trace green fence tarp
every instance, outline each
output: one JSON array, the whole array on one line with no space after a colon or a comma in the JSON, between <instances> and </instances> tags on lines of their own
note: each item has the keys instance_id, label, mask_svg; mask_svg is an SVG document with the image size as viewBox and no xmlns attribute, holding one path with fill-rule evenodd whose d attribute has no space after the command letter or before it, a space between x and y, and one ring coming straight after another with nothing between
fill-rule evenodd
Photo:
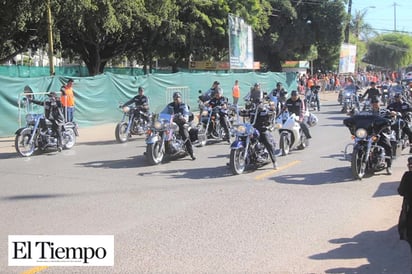
<instances>
[{"instance_id":1,"label":"green fence tarp","mask_svg":"<svg viewBox=\"0 0 412 274\"><path fill-rule=\"evenodd\" d=\"M137 76L120 75L108 73L92 77L71 77L74 81L73 89L76 101L74 119L81 127L119 121L122 115L118 107L120 103L128 100L137 94L138 87L142 86L145 90L145 95L149 97L151 112L159 112L171 99L171 95L168 89L175 87L185 87L183 90L185 99L193 111L198 109L198 90L207 91L215 80L219 81L223 90L223 95L227 97L232 101L231 92L235 80L239 80L241 97L245 96L256 81L261 84L263 90L269 92L275 87L277 82L282 82L289 92L297 88L296 73L276 73L272 72L262 73L215 73L211 72L199 73L180 73L171 74L153 74ZM0 115L2 121L0 125L0 137L12 137L19 126L19 116L18 99L27 84L34 92L42 92L59 91L61 86L66 83L69 77L57 76L18 78L0 76Z\"/></svg>"}]
</instances>

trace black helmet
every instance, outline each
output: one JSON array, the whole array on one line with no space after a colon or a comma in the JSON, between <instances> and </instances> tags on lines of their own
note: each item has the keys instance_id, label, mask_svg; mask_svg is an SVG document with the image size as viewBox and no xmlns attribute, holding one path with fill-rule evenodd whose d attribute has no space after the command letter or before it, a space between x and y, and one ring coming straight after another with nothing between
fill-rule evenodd
<instances>
[{"instance_id":1,"label":"black helmet","mask_svg":"<svg viewBox=\"0 0 412 274\"><path fill-rule=\"evenodd\" d=\"M173 99L180 98L182 98L182 94L179 92L174 92L173 95Z\"/></svg>"}]
</instances>

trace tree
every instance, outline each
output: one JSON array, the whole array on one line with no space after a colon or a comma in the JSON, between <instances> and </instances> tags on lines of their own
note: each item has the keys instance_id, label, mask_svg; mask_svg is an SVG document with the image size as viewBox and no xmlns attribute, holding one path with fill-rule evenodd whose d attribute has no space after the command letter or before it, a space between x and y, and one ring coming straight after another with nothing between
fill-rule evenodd
<instances>
[{"instance_id":1,"label":"tree","mask_svg":"<svg viewBox=\"0 0 412 274\"><path fill-rule=\"evenodd\" d=\"M40 45L46 43L47 39L47 33L43 33L39 30L45 29L46 22L44 1L38 0L4 0L0 2L0 63L4 62L23 52L26 52L30 48L35 49Z\"/></svg>"},{"instance_id":2,"label":"tree","mask_svg":"<svg viewBox=\"0 0 412 274\"><path fill-rule=\"evenodd\" d=\"M406 66L412 63L412 37L408 35L397 33L390 33L381 35L370 41L367 45L368 50L364 61L370 64L377 66L395 70L401 67Z\"/></svg>"},{"instance_id":3,"label":"tree","mask_svg":"<svg viewBox=\"0 0 412 274\"><path fill-rule=\"evenodd\" d=\"M330 68L337 63L339 56L339 51L342 40L343 27L342 23L345 17L345 11L343 1L329 1L325 0L317 1L299 1L275 0L271 2L271 13L269 16L270 28L260 37L256 37L255 42L255 57L262 62L267 62L268 69L274 71L281 71L281 61L294 60L305 58L310 51L312 45L316 46L319 58L315 61L315 65L320 69L325 69Z\"/></svg>"},{"instance_id":4,"label":"tree","mask_svg":"<svg viewBox=\"0 0 412 274\"><path fill-rule=\"evenodd\" d=\"M142 27L142 20L147 14L142 0L123 0L89 1L77 0L67 1L59 0L54 4L55 18L55 30L61 42L60 48L64 57L73 57L77 55L83 60L87 67L90 75L95 75L103 72L104 67L109 60L124 55L127 49L134 46L138 32Z\"/></svg>"}]
</instances>

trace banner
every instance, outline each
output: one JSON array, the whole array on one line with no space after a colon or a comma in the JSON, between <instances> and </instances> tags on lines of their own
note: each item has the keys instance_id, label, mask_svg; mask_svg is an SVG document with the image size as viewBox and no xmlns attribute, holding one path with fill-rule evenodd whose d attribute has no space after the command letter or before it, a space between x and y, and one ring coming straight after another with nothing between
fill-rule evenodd
<instances>
[{"instance_id":1,"label":"banner","mask_svg":"<svg viewBox=\"0 0 412 274\"><path fill-rule=\"evenodd\" d=\"M339 68L339 73L354 73L355 71L356 57L356 45L348 44L342 44L340 53Z\"/></svg>"},{"instance_id":2,"label":"banner","mask_svg":"<svg viewBox=\"0 0 412 274\"><path fill-rule=\"evenodd\" d=\"M230 65L230 69L254 69L253 39L253 35L251 26L246 24L243 19L230 14L228 15L229 35L229 45Z\"/></svg>"}]
</instances>

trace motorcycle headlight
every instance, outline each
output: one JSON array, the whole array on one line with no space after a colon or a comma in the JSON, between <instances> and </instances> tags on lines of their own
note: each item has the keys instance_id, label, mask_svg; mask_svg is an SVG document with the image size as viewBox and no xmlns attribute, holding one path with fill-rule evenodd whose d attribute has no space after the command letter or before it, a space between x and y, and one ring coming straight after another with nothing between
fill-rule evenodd
<instances>
[{"instance_id":1,"label":"motorcycle headlight","mask_svg":"<svg viewBox=\"0 0 412 274\"><path fill-rule=\"evenodd\" d=\"M154 126L155 129L160 130L162 127L162 123L159 121L155 121L153 126Z\"/></svg>"},{"instance_id":2,"label":"motorcycle headlight","mask_svg":"<svg viewBox=\"0 0 412 274\"><path fill-rule=\"evenodd\" d=\"M243 125L239 125L235 127L236 132L237 132L241 134L247 133L246 132L246 127Z\"/></svg>"},{"instance_id":3,"label":"motorcycle headlight","mask_svg":"<svg viewBox=\"0 0 412 274\"><path fill-rule=\"evenodd\" d=\"M174 131L178 131L179 130L179 126L175 123L173 122L171 125L171 129Z\"/></svg>"},{"instance_id":4,"label":"motorcycle headlight","mask_svg":"<svg viewBox=\"0 0 412 274\"><path fill-rule=\"evenodd\" d=\"M356 130L355 135L358 138L366 138L367 136L367 131L365 129L361 128L360 128Z\"/></svg>"},{"instance_id":5,"label":"motorcycle headlight","mask_svg":"<svg viewBox=\"0 0 412 274\"><path fill-rule=\"evenodd\" d=\"M31 114L27 114L25 117L26 121L28 124L34 122L35 120L35 116Z\"/></svg>"},{"instance_id":6,"label":"motorcycle headlight","mask_svg":"<svg viewBox=\"0 0 412 274\"><path fill-rule=\"evenodd\" d=\"M130 111L130 107L126 106L122 108L123 112L127 113L128 112Z\"/></svg>"}]
</instances>

